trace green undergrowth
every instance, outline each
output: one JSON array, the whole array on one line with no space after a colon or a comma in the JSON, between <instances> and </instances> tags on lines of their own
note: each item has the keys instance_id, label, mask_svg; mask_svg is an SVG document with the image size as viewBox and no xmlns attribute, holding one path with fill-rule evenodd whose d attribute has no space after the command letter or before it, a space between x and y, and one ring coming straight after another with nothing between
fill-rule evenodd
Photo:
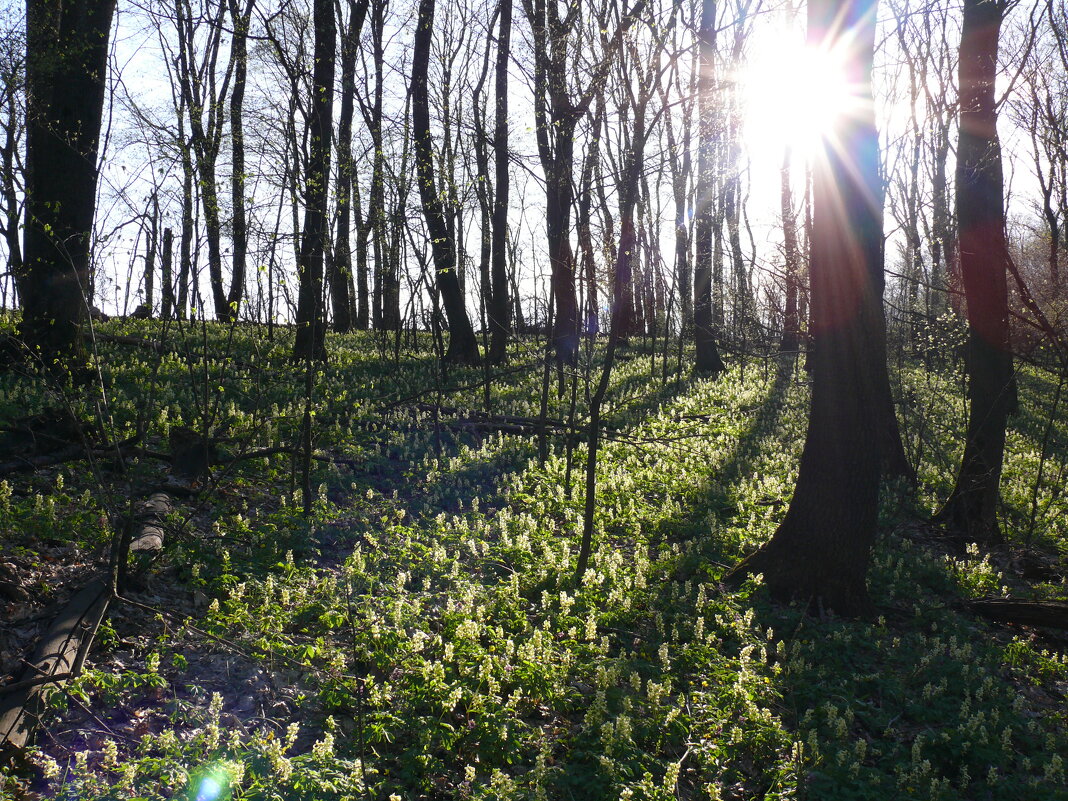
<instances>
[{"instance_id":1,"label":"green undergrowth","mask_svg":"<svg viewBox=\"0 0 1068 801\"><path fill-rule=\"evenodd\" d=\"M870 580L877 617L856 622L771 604L758 576L735 592L719 584L726 568L770 536L789 503L805 428L805 372L772 360L734 368L717 380L681 378L665 385L649 379L647 354L636 352L617 365L611 431L600 453L594 558L580 587L573 578L582 513L584 445L569 453L556 437L543 465L529 436L446 436L429 424L372 433L341 419L345 404L370 414L372 391L343 377L364 362L371 377L380 355L352 348L323 374L320 447L360 455L372 467L319 465L313 518L307 520L278 460L236 475L215 503L214 537L180 536L170 552L181 580L206 600L186 624L168 618L133 647L132 667L109 669L106 653L72 686L71 695L98 712L148 699L156 722L121 739L104 738L67 759L45 742L37 753L46 797L309 799L778 799L1068 799L1061 754L1068 753L1063 697L1068 661L1038 637L989 627L957 610L957 599L1001 593L1005 577L977 548L953 556L915 532L914 515L944 488L956 425L946 402L927 406L926 432L916 433L917 415L903 418L912 450L922 440L920 501L912 503L903 487L887 486ZM494 412L529 416L536 407L541 375L533 369L494 389ZM1037 422L1014 438L1007 476L1034 476L1036 466L1022 456L1042 426ZM903 380L917 405L946 395L954 381L911 374ZM230 658L243 678L227 687L200 681L197 665ZM286 701L278 710L249 716L241 698L249 694ZM441 379L429 361L410 370L426 383ZM451 405L478 404L477 388L444 400ZM552 388L554 415L564 416L569 398ZM405 390L384 370L381 378L395 398ZM56 696L57 714L77 715L67 698ZM345 384L345 403L325 399Z\"/></svg>"}]
</instances>

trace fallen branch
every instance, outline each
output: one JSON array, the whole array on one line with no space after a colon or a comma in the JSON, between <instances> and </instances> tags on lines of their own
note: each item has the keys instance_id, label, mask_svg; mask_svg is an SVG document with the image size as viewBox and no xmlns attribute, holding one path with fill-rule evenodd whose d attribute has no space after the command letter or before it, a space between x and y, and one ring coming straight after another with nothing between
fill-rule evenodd
<instances>
[{"instance_id":1,"label":"fallen branch","mask_svg":"<svg viewBox=\"0 0 1068 801\"><path fill-rule=\"evenodd\" d=\"M964 606L973 613L1002 623L1068 629L1068 602L1058 601L1035 601L1001 598L992 598L965 602Z\"/></svg>"},{"instance_id":2,"label":"fallen branch","mask_svg":"<svg viewBox=\"0 0 1068 801\"><path fill-rule=\"evenodd\" d=\"M158 492L151 495L149 499L140 504L135 513L135 520L141 526L130 542L130 552L156 552L162 550L164 539L164 533L163 524L165 519L173 510L173 504L171 499L166 493Z\"/></svg>"},{"instance_id":3,"label":"fallen branch","mask_svg":"<svg viewBox=\"0 0 1068 801\"><path fill-rule=\"evenodd\" d=\"M27 747L39 723L45 707L44 688L50 685L61 686L64 681L76 674L76 668L83 660L78 657L88 651L94 634L107 609L111 596L110 590L103 579L95 579L73 596L57 617L41 641L29 665L34 676L16 683L22 686L22 690L8 693L0 702L0 745L20 749Z\"/></svg>"}]
</instances>

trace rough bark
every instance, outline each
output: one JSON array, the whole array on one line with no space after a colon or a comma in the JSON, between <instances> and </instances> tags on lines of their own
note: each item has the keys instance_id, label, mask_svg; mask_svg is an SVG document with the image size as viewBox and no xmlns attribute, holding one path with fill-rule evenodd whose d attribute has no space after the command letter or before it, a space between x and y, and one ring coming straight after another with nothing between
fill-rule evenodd
<instances>
[{"instance_id":1,"label":"rough bark","mask_svg":"<svg viewBox=\"0 0 1068 801\"><path fill-rule=\"evenodd\" d=\"M870 84L875 35L875 0L810 0L808 6L809 39L813 46L844 49L846 78L857 88L858 110L837 120L834 133L838 145L825 147L814 169L813 232L811 261L812 389L809 423L795 492L785 518L769 542L734 569L731 578L761 572L776 598L818 599L841 614L863 613L868 607L866 576L877 520L880 451L872 445L877 406L875 366L885 362L882 309L877 289L882 271L882 196L876 131Z\"/></svg>"},{"instance_id":2,"label":"rough bark","mask_svg":"<svg viewBox=\"0 0 1068 801\"><path fill-rule=\"evenodd\" d=\"M26 215L23 262L16 280L23 305L20 338L46 365L75 356L80 346L79 326L86 312L86 292L90 276L89 260L97 178L97 157L104 97L108 43L115 0L27 0L27 80Z\"/></svg>"},{"instance_id":3,"label":"rough bark","mask_svg":"<svg viewBox=\"0 0 1068 801\"><path fill-rule=\"evenodd\" d=\"M1002 540L997 511L1007 420L1016 402L1012 360L1009 346L1007 277L1008 255L1005 226L1002 160L998 136L995 94L998 41L1003 16L1008 4L1005 0L965 0L959 61L960 121L956 175L959 267L965 295L969 333L967 361L969 417L964 451L955 487L936 518L953 533L972 542L991 544Z\"/></svg>"},{"instance_id":4,"label":"rough bark","mask_svg":"<svg viewBox=\"0 0 1068 801\"><path fill-rule=\"evenodd\" d=\"M173 230L168 226L163 233L161 256L161 319L167 320L172 317L174 306L173 265Z\"/></svg>"},{"instance_id":5,"label":"rough bark","mask_svg":"<svg viewBox=\"0 0 1068 801\"><path fill-rule=\"evenodd\" d=\"M368 6L368 0L348 0L349 17L341 45L341 92L337 141L336 216L336 231L330 283L334 330L347 333L353 326L351 289L353 272L351 241L353 188L355 174L352 150L352 126L355 102L355 65L359 39ZM357 297L357 327L365 328L367 319L366 263L361 265L363 276L362 292Z\"/></svg>"},{"instance_id":6,"label":"rough bark","mask_svg":"<svg viewBox=\"0 0 1068 801\"><path fill-rule=\"evenodd\" d=\"M450 233L443 205L437 191L434 170L433 138L431 133L428 88L428 79L435 0L420 0L416 32L412 58L412 133L417 175L422 206L430 240L437 285L445 311L450 333L448 349L444 356L447 361L458 363L477 363L479 359L478 344L467 313L457 271L456 244Z\"/></svg>"},{"instance_id":7,"label":"rough bark","mask_svg":"<svg viewBox=\"0 0 1068 801\"><path fill-rule=\"evenodd\" d=\"M506 357L507 344L511 331L511 322L507 268L507 225L510 182L509 167L508 116L508 70L512 17L512 0L501 0L499 9L500 23L495 70L495 113L493 142L495 174L495 190L491 224L491 292L488 312L491 336L490 359L495 365L503 362Z\"/></svg>"},{"instance_id":8,"label":"rough bark","mask_svg":"<svg viewBox=\"0 0 1068 801\"><path fill-rule=\"evenodd\" d=\"M699 118L697 196L695 223L694 307L695 367L698 372L715 374L725 370L715 339L713 314L712 279L714 213L712 201L712 190L714 185L715 153L714 84L716 20L716 0L703 0L699 33L699 72L697 83Z\"/></svg>"},{"instance_id":9,"label":"rough bark","mask_svg":"<svg viewBox=\"0 0 1068 801\"><path fill-rule=\"evenodd\" d=\"M230 123L233 166L231 180L232 228L232 277L227 299L228 309L236 316L244 296L248 237L245 207L245 183L244 102L247 74L247 40L251 14L254 0L247 0L244 10L239 7L239 0L229 0L233 24L232 53L231 58L234 65L234 74L230 102Z\"/></svg>"},{"instance_id":10,"label":"rough bark","mask_svg":"<svg viewBox=\"0 0 1068 801\"><path fill-rule=\"evenodd\" d=\"M800 274L800 253L798 244L796 218L794 211L791 186L791 153L788 147L784 155L781 171L780 202L784 239L785 293L783 331L779 350L788 353L796 352L800 344L800 324L798 306L798 301Z\"/></svg>"},{"instance_id":11,"label":"rough bark","mask_svg":"<svg viewBox=\"0 0 1068 801\"><path fill-rule=\"evenodd\" d=\"M45 687L51 683L59 684L76 673L106 611L111 594L105 582L99 579L91 582L71 598L42 639L23 677L32 681L22 682L23 690L0 697L0 747L22 749L29 745L45 710Z\"/></svg>"},{"instance_id":12,"label":"rough bark","mask_svg":"<svg viewBox=\"0 0 1068 801\"><path fill-rule=\"evenodd\" d=\"M333 106L336 28L333 4L328 0L313 0L314 42L311 110L308 119L310 154L305 181L305 214L302 228L298 266L300 282L298 296L294 358L306 360L326 360L325 325L322 306L324 250L328 233L327 210Z\"/></svg>"}]
</instances>

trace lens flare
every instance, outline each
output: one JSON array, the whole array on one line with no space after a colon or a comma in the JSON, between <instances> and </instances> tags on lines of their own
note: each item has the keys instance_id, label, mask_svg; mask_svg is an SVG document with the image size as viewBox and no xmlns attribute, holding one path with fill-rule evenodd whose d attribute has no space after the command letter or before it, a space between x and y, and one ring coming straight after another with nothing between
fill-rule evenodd
<instances>
[{"instance_id":1,"label":"lens flare","mask_svg":"<svg viewBox=\"0 0 1068 801\"><path fill-rule=\"evenodd\" d=\"M189 783L187 792L184 798L188 801L228 801L232 795L232 788L236 771L233 764L224 761L211 764L194 773Z\"/></svg>"},{"instance_id":2,"label":"lens flare","mask_svg":"<svg viewBox=\"0 0 1068 801\"><path fill-rule=\"evenodd\" d=\"M844 53L807 46L795 31L783 30L766 34L768 40L750 59L738 77L745 110L744 120L746 140L753 149L773 154L787 147L799 155L809 157L817 155L829 144L833 144L835 129L842 119L858 111L858 98L863 88L852 84L843 65Z\"/></svg>"}]
</instances>

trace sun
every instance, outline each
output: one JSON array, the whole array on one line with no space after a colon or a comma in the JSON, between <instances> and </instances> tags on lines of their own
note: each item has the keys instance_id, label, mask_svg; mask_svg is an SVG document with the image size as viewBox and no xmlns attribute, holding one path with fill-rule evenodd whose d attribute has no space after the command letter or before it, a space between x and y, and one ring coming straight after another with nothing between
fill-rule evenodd
<instances>
[{"instance_id":1,"label":"sun","mask_svg":"<svg viewBox=\"0 0 1068 801\"><path fill-rule=\"evenodd\" d=\"M786 147L798 156L811 160L833 144L836 129L843 119L857 112L863 101L865 87L852 84L845 68L847 60L844 53L808 46L798 31L782 28L764 33L737 79L743 106L744 140L752 158L777 158Z\"/></svg>"}]
</instances>

